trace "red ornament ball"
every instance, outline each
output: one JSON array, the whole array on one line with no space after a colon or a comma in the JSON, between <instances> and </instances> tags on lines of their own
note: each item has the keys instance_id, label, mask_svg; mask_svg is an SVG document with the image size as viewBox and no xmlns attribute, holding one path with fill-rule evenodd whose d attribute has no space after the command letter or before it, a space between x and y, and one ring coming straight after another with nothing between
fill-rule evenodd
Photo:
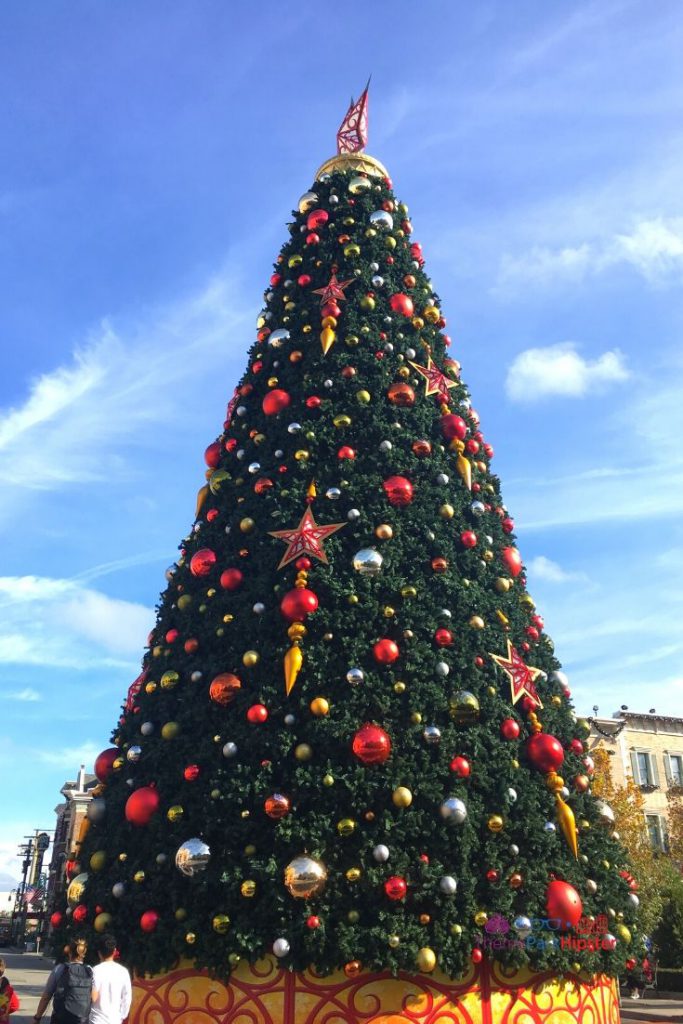
<instances>
[{"instance_id":1,"label":"red ornament ball","mask_svg":"<svg viewBox=\"0 0 683 1024\"><path fill-rule=\"evenodd\" d=\"M442 627L436 630L434 639L438 647L443 647L451 646L453 642L453 634L447 629Z\"/></svg>"},{"instance_id":2,"label":"red ornament ball","mask_svg":"<svg viewBox=\"0 0 683 1024\"><path fill-rule=\"evenodd\" d=\"M396 293L390 297L390 306L393 311L405 317L412 317L414 312L414 307L412 299L404 293Z\"/></svg>"},{"instance_id":3,"label":"red ornament ball","mask_svg":"<svg viewBox=\"0 0 683 1024\"><path fill-rule=\"evenodd\" d=\"M546 909L549 919L560 919L563 928L570 928L578 924L583 912L582 901L576 889L565 881L554 880L549 883L546 895Z\"/></svg>"},{"instance_id":4,"label":"red ornament ball","mask_svg":"<svg viewBox=\"0 0 683 1024\"><path fill-rule=\"evenodd\" d=\"M520 734L520 725L515 719L507 718L501 724L500 731L503 738L507 740L513 740L518 738Z\"/></svg>"},{"instance_id":5,"label":"red ornament ball","mask_svg":"<svg viewBox=\"0 0 683 1024\"><path fill-rule=\"evenodd\" d=\"M568 748L571 752L579 756L583 754L584 750L584 745L581 739L577 738L573 738L570 742Z\"/></svg>"},{"instance_id":6,"label":"red ornament ball","mask_svg":"<svg viewBox=\"0 0 683 1024\"><path fill-rule=\"evenodd\" d=\"M527 741L526 749L527 755L533 767L544 773L557 771L564 759L564 751L560 742L557 738L549 734L537 733Z\"/></svg>"},{"instance_id":7,"label":"red ornament ball","mask_svg":"<svg viewBox=\"0 0 683 1024\"><path fill-rule=\"evenodd\" d=\"M391 753L392 747L389 735L381 727L371 723L366 723L355 734L352 744L352 752L364 765L379 764L386 762Z\"/></svg>"},{"instance_id":8,"label":"red ornament ball","mask_svg":"<svg viewBox=\"0 0 683 1024\"><path fill-rule=\"evenodd\" d=\"M219 465L221 454L221 447L219 442L216 441L207 446L204 455L205 461L208 467L215 468Z\"/></svg>"},{"instance_id":9,"label":"red ornament ball","mask_svg":"<svg viewBox=\"0 0 683 1024\"><path fill-rule=\"evenodd\" d=\"M281 389L275 389L266 394L262 402L262 409L266 416L276 415L285 410L291 404L291 398L288 392Z\"/></svg>"},{"instance_id":10,"label":"red ornament ball","mask_svg":"<svg viewBox=\"0 0 683 1024\"><path fill-rule=\"evenodd\" d=\"M486 873L486 878L488 882L492 884L495 883L499 880L500 876L499 872L495 869L489 869Z\"/></svg>"},{"instance_id":11,"label":"red ornament ball","mask_svg":"<svg viewBox=\"0 0 683 1024\"><path fill-rule=\"evenodd\" d=\"M214 551L208 548L204 548L197 551L192 557L190 561L190 570L193 576L201 578L208 576L216 563L217 557Z\"/></svg>"},{"instance_id":12,"label":"red ornament ball","mask_svg":"<svg viewBox=\"0 0 683 1024\"><path fill-rule=\"evenodd\" d=\"M187 781L194 782L200 777L201 771L198 765L194 764L186 766L183 772L184 779Z\"/></svg>"},{"instance_id":13,"label":"red ornament ball","mask_svg":"<svg viewBox=\"0 0 683 1024\"><path fill-rule=\"evenodd\" d=\"M631 957L625 961L625 966L627 970L633 970L635 967L637 962L635 958Z\"/></svg>"},{"instance_id":14,"label":"red ornament ball","mask_svg":"<svg viewBox=\"0 0 683 1024\"><path fill-rule=\"evenodd\" d=\"M184 651L189 654L192 654L197 652L199 648L199 641L195 638L188 638L184 643Z\"/></svg>"},{"instance_id":15,"label":"red ornament ball","mask_svg":"<svg viewBox=\"0 0 683 1024\"><path fill-rule=\"evenodd\" d=\"M318 597L314 592L306 588L294 588L286 593L281 600L280 609L283 616L288 622L303 622L308 616L316 611L318 607Z\"/></svg>"},{"instance_id":16,"label":"red ornament ball","mask_svg":"<svg viewBox=\"0 0 683 1024\"><path fill-rule=\"evenodd\" d=\"M471 766L469 761L464 756L455 756L450 763L450 768L459 778L468 778L471 773Z\"/></svg>"},{"instance_id":17,"label":"red ornament ball","mask_svg":"<svg viewBox=\"0 0 683 1024\"><path fill-rule=\"evenodd\" d=\"M267 816L273 820L279 820L285 817L290 813L291 807L291 802L289 798L283 794L276 793L266 799L264 803L264 809Z\"/></svg>"},{"instance_id":18,"label":"red ornament ball","mask_svg":"<svg viewBox=\"0 0 683 1024\"><path fill-rule=\"evenodd\" d=\"M209 689L209 696L212 701L220 706L224 707L230 704L235 698L238 692L241 688L241 682L239 678L231 673L221 673L214 678L211 683Z\"/></svg>"},{"instance_id":19,"label":"red ornament ball","mask_svg":"<svg viewBox=\"0 0 683 1024\"><path fill-rule=\"evenodd\" d=\"M172 628L165 633L165 639L167 643L172 644L178 639L179 633L178 629Z\"/></svg>"},{"instance_id":20,"label":"red ornament ball","mask_svg":"<svg viewBox=\"0 0 683 1024\"><path fill-rule=\"evenodd\" d=\"M81 923L85 921L87 917L88 913L88 908L84 905L80 905L74 908L72 916L73 920L77 923Z\"/></svg>"},{"instance_id":21,"label":"red ornament ball","mask_svg":"<svg viewBox=\"0 0 683 1024\"><path fill-rule=\"evenodd\" d=\"M322 403L322 399L318 396L315 395L307 397L305 405L310 409L314 409L319 408Z\"/></svg>"},{"instance_id":22,"label":"red ornament ball","mask_svg":"<svg viewBox=\"0 0 683 1024\"><path fill-rule=\"evenodd\" d=\"M308 214L307 221L307 227L309 231L314 231L324 226L329 220L329 213L322 209L315 209Z\"/></svg>"},{"instance_id":23,"label":"red ornament ball","mask_svg":"<svg viewBox=\"0 0 683 1024\"><path fill-rule=\"evenodd\" d=\"M471 960L474 964L478 964L482 962L483 958L483 954L481 948L475 947L471 953Z\"/></svg>"},{"instance_id":24,"label":"red ornament ball","mask_svg":"<svg viewBox=\"0 0 683 1024\"><path fill-rule=\"evenodd\" d=\"M100 753L95 760L94 771L97 778L101 783L105 783L113 770L113 763L121 752L116 748L108 748Z\"/></svg>"},{"instance_id":25,"label":"red ornament ball","mask_svg":"<svg viewBox=\"0 0 683 1024\"><path fill-rule=\"evenodd\" d=\"M461 417L454 414L447 414L441 417L440 424L443 436L448 440L463 440L467 433L467 426L465 422Z\"/></svg>"},{"instance_id":26,"label":"red ornament ball","mask_svg":"<svg viewBox=\"0 0 683 1024\"><path fill-rule=\"evenodd\" d=\"M139 827L148 825L152 817L158 809L160 801L158 791L153 786L145 786L135 791L129 796L125 806L125 818L132 824Z\"/></svg>"},{"instance_id":27,"label":"red ornament ball","mask_svg":"<svg viewBox=\"0 0 683 1024\"><path fill-rule=\"evenodd\" d=\"M63 916L61 912L57 911L52 913L50 917L50 924L53 928L57 928L61 925L63 920Z\"/></svg>"},{"instance_id":28,"label":"red ornament ball","mask_svg":"<svg viewBox=\"0 0 683 1024\"><path fill-rule=\"evenodd\" d=\"M383 482L383 488L388 499L391 505L397 507L404 507L411 503L413 499L413 487L410 481L405 477L396 475L388 478Z\"/></svg>"},{"instance_id":29,"label":"red ornament ball","mask_svg":"<svg viewBox=\"0 0 683 1024\"><path fill-rule=\"evenodd\" d=\"M141 915L140 920L140 926L143 931L149 933L154 931L158 925L159 915L155 910L148 910Z\"/></svg>"},{"instance_id":30,"label":"red ornament ball","mask_svg":"<svg viewBox=\"0 0 683 1024\"><path fill-rule=\"evenodd\" d=\"M307 287L311 283L311 279L310 275L306 274L301 274L297 280L298 285L303 288Z\"/></svg>"},{"instance_id":31,"label":"red ornament ball","mask_svg":"<svg viewBox=\"0 0 683 1024\"><path fill-rule=\"evenodd\" d=\"M356 455L355 450L351 447L347 445L339 447L337 454L337 458L341 461L342 460L351 460L355 459Z\"/></svg>"},{"instance_id":32,"label":"red ornament ball","mask_svg":"<svg viewBox=\"0 0 683 1024\"><path fill-rule=\"evenodd\" d=\"M254 704L247 711L247 720L252 724L262 724L268 719L269 715L267 708L262 704Z\"/></svg>"},{"instance_id":33,"label":"red ornament ball","mask_svg":"<svg viewBox=\"0 0 683 1024\"><path fill-rule=\"evenodd\" d=\"M320 918L315 915L311 915L306 919L306 924L309 929L317 929L320 925Z\"/></svg>"},{"instance_id":34,"label":"red ornament ball","mask_svg":"<svg viewBox=\"0 0 683 1024\"><path fill-rule=\"evenodd\" d=\"M460 540L462 544L466 549L470 549L476 546L477 542L477 538L476 534L472 531L463 531L460 535Z\"/></svg>"},{"instance_id":35,"label":"red ornament ball","mask_svg":"<svg viewBox=\"0 0 683 1024\"><path fill-rule=\"evenodd\" d=\"M388 638L383 638L373 645L373 654L375 661L381 664L391 664L399 658L400 653L398 645L392 640Z\"/></svg>"},{"instance_id":36,"label":"red ornament ball","mask_svg":"<svg viewBox=\"0 0 683 1024\"><path fill-rule=\"evenodd\" d=\"M387 896L393 901L398 901L405 898L407 891L407 885L405 879L400 876L392 876L384 882L384 889Z\"/></svg>"},{"instance_id":37,"label":"red ornament ball","mask_svg":"<svg viewBox=\"0 0 683 1024\"><path fill-rule=\"evenodd\" d=\"M501 556L510 574L514 577L518 576L522 569L522 562L520 552L514 547L507 547L502 550Z\"/></svg>"},{"instance_id":38,"label":"red ornament ball","mask_svg":"<svg viewBox=\"0 0 683 1024\"><path fill-rule=\"evenodd\" d=\"M242 571L236 568L228 568L221 573L220 580L220 586L224 589L230 591L234 591L240 588L244 580L244 575Z\"/></svg>"}]
</instances>

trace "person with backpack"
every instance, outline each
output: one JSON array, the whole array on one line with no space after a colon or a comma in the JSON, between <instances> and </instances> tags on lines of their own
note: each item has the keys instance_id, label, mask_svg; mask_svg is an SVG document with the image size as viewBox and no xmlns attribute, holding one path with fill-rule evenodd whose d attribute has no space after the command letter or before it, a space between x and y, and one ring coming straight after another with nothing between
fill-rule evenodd
<instances>
[{"instance_id":1,"label":"person with backpack","mask_svg":"<svg viewBox=\"0 0 683 1024\"><path fill-rule=\"evenodd\" d=\"M116 962L117 944L116 939L111 934L104 934L98 942L99 963L93 968L92 1006L90 1016L90 1024L121 1024L128 1016L132 999L131 979L128 970Z\"/></svg>"},{"instance_id":2,"label":"person with backpack","mask_svg":"<svg viewBox=\"0 0 683 1024\"><path fill-rule=\"evenodd\" d=\"M33 1020L37 1024L41 1019L52 998L53 1002L52 1020L53 1024L87 1024L90 1015L93 981L93 969L83 962L87 951L87 944L84 939L74 939L67 948L69 960L56 966L49 976Z\"/></svg>"},{"instance_id":3,"label":"person with backpack","mask_svg":"<svg viewBox=\"0 0 683 1024\"><path fill-rule=\"evenodd\" d=\"M6 964L4 958L0 958L0 1024L8 1024L9 1020L9 1015L19 1009L20 1005L18 997L9 981L5 975Z\"/></svg>"}]
</instances>

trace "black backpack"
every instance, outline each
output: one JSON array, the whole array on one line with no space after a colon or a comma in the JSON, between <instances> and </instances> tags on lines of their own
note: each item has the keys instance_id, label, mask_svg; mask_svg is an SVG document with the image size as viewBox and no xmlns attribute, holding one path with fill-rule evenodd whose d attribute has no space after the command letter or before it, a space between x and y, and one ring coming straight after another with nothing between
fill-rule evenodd
<instances>
[{"instance_id":1,"label":"black backpack","mask_svg":"<svg viewBox=\"0 0 683 1024\"><path fill-rule=\"evenodd\" d=\"M92 968L85 964L77 962L70 962L62 965L62 969L59 975L53 999L53 1018L60 1024L79 1024L87 1020L90 1012L93 975Z\"/></svg>"}]
</instances>

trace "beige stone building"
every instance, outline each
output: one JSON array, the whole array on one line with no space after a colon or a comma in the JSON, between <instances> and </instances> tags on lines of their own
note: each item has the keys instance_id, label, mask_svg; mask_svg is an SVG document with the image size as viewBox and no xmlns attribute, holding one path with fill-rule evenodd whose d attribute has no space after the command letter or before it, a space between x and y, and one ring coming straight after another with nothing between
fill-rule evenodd
<instances>
[{"instance_id":1,"label":"beige stone building","mask_svg":"<svg viewBox=\"0 0 683 1024\"><path fill-rule=\"evenodd\" d=\"M589 751L602 746L612 755L612 773L615 784L623 785L627 778L632 778L644 794L645 822L653 849L664 852L668 850L667 825L667 792L671 786L683 786L683 718L660 715L654 711L639 713L624 708L610 718L592 717L589 741Z\"/></svg>"},{"instance_id":2,"label":"beige stone building","mask_svg":"<svg viewBox=\"0 0 683 1024\"><path fill-rule=\"evenodd\" d=\"M85 767L81 764L76 781L67 781L60 789L65 801L55 808L57 819L54 838L52 859L49 872L47 903L49 911L59 903L66 881L66 863L77 855L77 841L82 821L86 814L89 802L92 798L92 792L98 784L96 776L85 771Z\"/></svg>"}]
</instances>

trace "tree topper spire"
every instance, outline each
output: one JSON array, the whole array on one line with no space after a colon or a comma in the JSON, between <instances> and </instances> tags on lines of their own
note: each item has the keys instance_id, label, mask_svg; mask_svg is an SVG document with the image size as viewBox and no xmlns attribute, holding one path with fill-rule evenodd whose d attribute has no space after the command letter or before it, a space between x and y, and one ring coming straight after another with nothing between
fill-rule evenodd
<instances>
[{"instance_id":1,"label":"tree topper spire","mask_svg":"<svg viewBox=\"0 0 683 1024\"><path fill-rule=\"evenodd\" d=\"M368 92L371 76L357 101L352 98L348 110L337 132L337 150L339 154L362 152L367 144L368 138Z\"/></svg>"}]
</instances>

